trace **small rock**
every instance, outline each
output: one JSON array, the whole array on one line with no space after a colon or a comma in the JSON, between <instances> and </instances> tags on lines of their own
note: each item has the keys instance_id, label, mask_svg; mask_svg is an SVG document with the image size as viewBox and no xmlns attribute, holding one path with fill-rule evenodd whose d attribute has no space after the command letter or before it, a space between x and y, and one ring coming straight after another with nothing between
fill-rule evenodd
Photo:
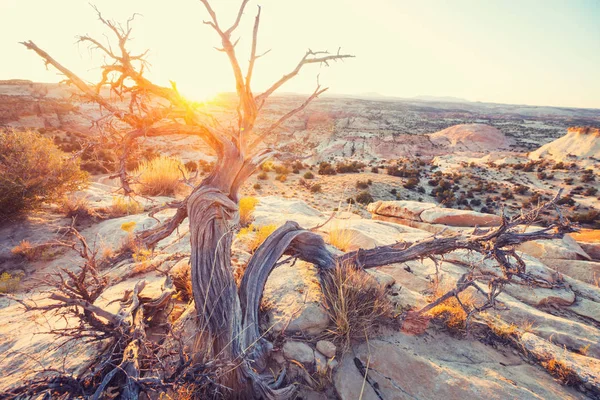
<instances>
[{"instance_id":1,"label":"small rock","mask_svg":"<svg viewBox=\"0 0 600 400\"><path fill-rule=\"evenodd\" d=\"M317 350L328 358L332 358L335 356L336 352L336 347L332 342L324 340L321 340L317 342L316 346Z\"/></svg>"},{"instance_id":2,"label":"small rock","mask_svg":"<svg viewBox=\"0 0 600 400\"><path fill-rule=\"evenodd\" d=\"M290 360L294 360L304 364L313 364L315 357L313 349L305 343L293 341L289 341L284 344L283 349L283 353L286 359Z\"/></svg>"},{"instance_id":3,"label":"small rock","mask_svg":"<svg viewBox=\"0 0 600 400\"><path fill-rule=\"evenodd\" d=\"M328 359L327 365L330 370L332 370L336 368L338 364L338 361L335 359L330 359L329 361Z\"/></svg>"}]
</instances>

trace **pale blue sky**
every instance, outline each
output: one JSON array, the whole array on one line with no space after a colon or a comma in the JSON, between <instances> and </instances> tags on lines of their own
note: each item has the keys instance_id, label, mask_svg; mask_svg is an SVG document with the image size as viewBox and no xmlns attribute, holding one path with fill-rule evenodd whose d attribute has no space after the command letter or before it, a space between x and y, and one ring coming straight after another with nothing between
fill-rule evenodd
<instances>
[{"instance_id":1,"label":"pale blue sky","mask_svg":"<svg viewBox=\"0 0 600 400\"><path fill-rule=\"evenodd\" d=\"M423 95L448 96L491 102L600 108L600 0L455 0L451 1L357 0L252 0L248 6L245 20L238 32L242 37L238 49L242 61L246 61L252 23L257 3L263 6L259 50L273 49L271 53L258 62L255 83L256 92L293 68L307 47L335 51L338 45L358 58L328 68L308 67L298 79L283 88L287 92L311 92L318 72L322 83L331 87L331 93L359 94L369 92L402 97ZM215 33L201 21L208 17L198 0L145 1L141 0L95 0L95 4L109 17L122 20L135 11L144 15L136 23L132 47L139 49L150 48L151 77L166 85L171 78L190 97L202 98L219 91L233 91L234 87L226 57L212 48L219 44ZM50 82L61 79L54 71L46 71L41 60L16 42L31 39L65 65L91 81L100 73L96 67L102 59L97 56L92 58L85 47L75 45L74 35L87 33L101 37L103 30L90 6L84 0L0 0L0 79L19 78ZM212 0L224 23L233 19L240 0Z\"/></svg>"}]
</instances>

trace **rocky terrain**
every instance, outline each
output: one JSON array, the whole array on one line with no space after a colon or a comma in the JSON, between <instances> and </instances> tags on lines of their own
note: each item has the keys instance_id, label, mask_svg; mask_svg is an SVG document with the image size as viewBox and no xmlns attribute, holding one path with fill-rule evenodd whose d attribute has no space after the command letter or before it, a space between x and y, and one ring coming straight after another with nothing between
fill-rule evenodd
<instances>
[{"instance_id":1,"label":"rocky terrain","mask_svg":"<svg viewBox=\"0 0 600 400\"><path fill-rule=\"evenodd\" d=\"M445 303L431 310L425 318L398 323L397 317L428 304L470 271L475 271L477 284L486 290L491 276L499 276L494 259L459 249L441 257L371 268L365 281L381 292L390 309L366 331L346 342L336 332L340 327L325 299L315 266L306 262L285 260L270 274L261 303L262 331L274 346L268 371L274 375L285 367L287 383L297 383L301 399L586 399L600 399L600 161L600 111L468 103L444 103L420 100L362 99L324 97L286 124L275 139L281 149L299 154L300 163L267 163L240 191L259 200L249 222L256 229L237 233L232 251L235 271L244 269L254 249L252 245L262 227L278 227L291 220L320 234L336 253L393 244L405 246L431 238L481 232L502 224L502 214L515 217L562 192L561 215L554 210L544 211L533 225L518 226L525 234L566 216L582 229L557 240L527 242L514 249L526 265L528 279L514 278L499 295L497 307L473 315L466 327L466 314L457 304ZM47 204L40 210L0 225L0 290L11 295L0 299L0 394L28 379L59 371L75 376L89 369L90 364L103 350L103 341L64 341L59 330L78 324L73 318L37 311L24 312L22 301L39 306L51 304L49 279L62 268L75 273L83 261L78 253L57 245L73 220L63 204ZM174 213L167 208L150 217L149 210L185 196L190 190L184 187L174 197L154 196L139 197L135 206L117 214L117 181L91 161L110 168L110 152L103 159L88 159L93 178L88 188L69 197L83 202L88 212L76 222L77 229L103 261L100 274L109 284L93 304L115 313L132 289L144 281L143 296L152 299L189 272L190 238L186 222L152 252L136 252L122 260L111 258L128 244L132 234L152 226ZM78 151L101 112L91 105L79 102L62 86L5 80L0 83L0 127L37 129L66 151ZM211 154L193 137L145 140L141 155L153 151L196 162L200 180L210 169ZM179 283L169 318L174 324L193 324L184 284ZM267 115L275 121L280 111L298 102L297 96L279 96L268 107ZM471 288L460 298L472 308L486 301L480 292ZM226 117L228 96L203 106ZM193 347L194 336L188 336L184 346ZM590 128L566 128L581 124Z\"/></svg>"}]
</instances>

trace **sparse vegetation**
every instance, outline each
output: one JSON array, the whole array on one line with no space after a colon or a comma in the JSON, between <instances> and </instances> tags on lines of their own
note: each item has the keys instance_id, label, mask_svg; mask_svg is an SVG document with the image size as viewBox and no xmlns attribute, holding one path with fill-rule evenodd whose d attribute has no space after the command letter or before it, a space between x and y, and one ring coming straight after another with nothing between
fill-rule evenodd
<instances>
[{"instance_id":1,"label":"sparse vegetation","mask_svg":"<svg viewBox=\"0 0 600 400\"><path fill-rule=\"evenodd\" d=\"M243 227L249 225L252 220L254 211L256 206L260 201L254 197L245 197L239 200L239 209L240 223Z\"/></svg>"},{"instance_id":2,"label":"sparse vegetation","mask_svg":"<svg viewBox=\"0 0 600 400\"><path fill-rule=\"evenodd\" d=\"M81 189L87 184L88 174L80 169L79 160L67 155L57 148L51 139L42 137L39 133L31 131L19 132L10 130L0 132L0 218L5 218L21 212L36 209L44 203L49 203L60 200L67 193Z\"/></svg>"},{"instance_id":3,"label":"sparse vegetation","mask_svg":"<svg viewBox=\"0 0 600 400\"><path fill-rule=\"evenodd\" d=\"M353 339L365 339L375 328L379 320L391 312L391 305L385 294L384 289L367 273L352 266L346 266L338 264L329 274L324 281L323 292L325 296L328 314L333 324L333 329L329 332L345 351Z\"/></svg>"},{"instance_id":4,"label":"sparse vegetation","mask_svg":"<svg viewBox=\"0 0 600 400\"><path fill-rule=\"evenodd\" d=\"M137 189L139 193L151 196L174 196L182 185L181 180L186 177L185 168L181 162L172 158L164 156L160 156L148 161L142 161L134 173L138 178L138 182Z\"/></svg>"},{"instance_id":5,"label":"sparse vegetation","mask_svg":"<svg viewBox=\"0 0 600 400\"><path fill-rule=\"evenodd\" d=\"M240 230L237 236L239 239L244 241L247 243L250 250L252 252L258 248L266 239L269 235L273 233L277 228L277 226L272 224L259 226L250 225Z\"/></svg>"}]
</instances>

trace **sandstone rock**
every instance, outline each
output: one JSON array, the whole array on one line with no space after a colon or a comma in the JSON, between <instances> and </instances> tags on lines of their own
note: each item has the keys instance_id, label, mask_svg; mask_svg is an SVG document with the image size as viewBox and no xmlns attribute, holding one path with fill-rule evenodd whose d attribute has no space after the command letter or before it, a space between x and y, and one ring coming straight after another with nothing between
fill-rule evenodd
<instances>
[{"instance_id":1,"label":"sandstone rock","mask_svg":"<svg viewBox=\"0 0 600 400\"><path fill-rule=\"evenodd\" d=\"M524 348L542 361L556 360L560 362L567 368L574 372L585 385L600 394L600 359L589 357L563 350L561 347L555 345L550 342L530 333L525 333L521 336L520 340Z\"/></svg>"},{"instance_id":2,"label":"sandstone rock","mask_svg":"<svg viewBox=\"0 0 600 400\"><path fill-rule=\"evenodd\" d=\"M573 127L568 129L566 135L549 143L542 146L529 154L529 158L536 160L542 158L549 158L556 161L569 161L571 156L576 156L580 158L582 162L592 163L589 157L595 158L600 157L600 129L588 127Z\"/></svg>"},{"instance_id":3,"label":"sandstone rock","mask_svg":"<svg viewBox=\"0 0 600 400\"><path fill-rule=\"evenodd\" d=\"M518 250L542 260L549 259L582 260L580 259L591 260L590 256L586 254L576 241L566 234L562 239L532 241L524 243L518 246Z\"/></svg>"},{"instance_id":4,"label":"sandstone rock","mask_svg":"<svg viewBox=\"0 0 600 400\"><path fill-rule=\"evenodd\" d=\"M574 312L579 315L593 320L600 323L600 304L594 301L589 300L585 298L579 298L576 303L569 308L569 310Z\"/></svg>"},{"instance_id":5,"label":"sandstone rock","mask_svg":"<svg viewBox=\"0 0 600 400\"><path fill-rule=\"evenodd\" d=\"M385 288L391 287L395 282L395 280L392 276L381 271L379 271L375 269L369 269L368 268L367 273L374 277L378 284Z\"/></svg>"},{"instance_id":6,"label":"sandstone rock","mask_svg":"<svg viewBox=\"0 0 600 400\"><path fill-rule=\"evenodd\" d=\"M304 364L311 364L315 361L315 357L314 350L310 346L303 342L289 341L284 344L283 349L283 353L286 359L290 360L294 360Z\"/></svg>"},{"instance_id":7,"label":"sandstone rock","mask_svg":"<svg viewBox=\"0 0 600 400\"><path fill-rule=\"evenodd\" d=\"M428 338L394 333L384 338L371 340L355 346L353 351L344 356L334 374L334 383L339 397L344 400L358 399L362 390L362 398L377 400L381 398L390 399L499 399L513 398L526 399L547 399L582 398L573 389L563 387L550 376L536 367L524 364L518 356L501 353L477 341L459 340L437 334ZM370 381L376 384L381 396L377 395L372 385L367 383L363 386L364 378L355 365L355 357L365 366L369 362L368 375Z\"/></svg>"},{"instance_id":8,"label":"sandstone rock","mask_svg":"<svg viewBox=\"0 0 600 400\"><path fill-rule=\"evenodd\" d=\"M497 314L500 318L508 323L514 323L517 327L530 326L529 331L534 334L546 340L550 340L557 345L572 349L578 349L587 346L589 355L593 357L600 358L600 330L591 325L586 324L575 320L575 318L563 317L553 315L526 304L513 298L506 293L503 293L497 298L509 308Z\"/></svg>"},{"instance_id":9,"label":"sandstone rock","mask_svg":"<svg viewBox=\"0 0 600 400\"><path fill-rule=\"evenodd\" d=\"M600 262L585 261L579 260L544 259L544 263L558 272L562 274L570 276L570 277L593 285L600 279Z\"/></svg>"},{"instance_id":10,"label":"sandstone rock","mask_svg":"<svg viewBox=\"0 0 600 400\"><path fill-rule=\"evenodd\" d=\"M516 298L524 303L535 307L546 306L571 306L575 301L575 293L569 288L556 288L552 289L536 287L532 287L515 284L510 284L505 287L505 292Z\"/></svg>"},{"instance_id":11,"label":"sandstone rock","mask_svg":"<svg viewBox=\"0 0 600 400\"><path fill-rule=\"evenodd\" d=\"M459 124L429 135L432 142L435 146L444 147L446 151L450 150L454 152L461 151L478 152L487 153L493 151L508 150L515 141L511 138L506 136L497 128L484 124Z\"/></svg>"},{"instance_id":12,"label":"sandstone rock","mask_svg":"<svg viewBox=\"0 0 600 400\"><path fill-rule=\"evenodd\" d=\"M587 254L594 260L600 261L600 243L599 243L578 242L578 243L585 252Z\"/></svg>"},{"instance_id":13,"label":"sandstone rock","mask_svg":"<svg viewBox=\"0 0 600 400\"><path fill-rule=\"evenodd\" d=\"M317 350L328 358L332 358L335 357L336 353L336 346L332 342L324 340L321 340L316 343L316 348Z\"/></svg>"},{"instance_id":14,"label":"sandstone rock","mask_svg":"<svg viewBox=\"0 0 600 400\"><path fill-rule=\"evenodd\" d=\"M368 205L367 210L373 214L396 217L416 221L421 221L420 214L427 209L436 207L436 204L432 203L425 203L414 201L406 201L378 201Z\"/></svg>"},{"instance_id":15,"label":"sandstone rock","mask_svg":"<svg viewBox=\"0 0 600 400\"><path fill-rule=\"evenodd\" d=\"M268 329L273 325L272 329L277 333L285 328L287 332L302 332L309 335L318 334L327 328L329 321L328 314L322 305L324 300L318 280L315 268L310 264L303 262L298 262L293 266L286 264L275 269L271 274L265 286L263 301L267 305Z\"/></svg>"},{"instance_id":16,"label":"sandstone rock","mask_svg":"<svg viewBox=\"0 0 600 400\"><path fill-rule=\"evenodd\" d=\"M482 227L499 226L501 223L501 217L496 215L480 213L479 212L464 210L459 210L435 207L425 210L420 214L420 218L424 222L432 224L439 224L451 226L466 227L471 227L478 226Z\"/></svg>"}]
</instances>

